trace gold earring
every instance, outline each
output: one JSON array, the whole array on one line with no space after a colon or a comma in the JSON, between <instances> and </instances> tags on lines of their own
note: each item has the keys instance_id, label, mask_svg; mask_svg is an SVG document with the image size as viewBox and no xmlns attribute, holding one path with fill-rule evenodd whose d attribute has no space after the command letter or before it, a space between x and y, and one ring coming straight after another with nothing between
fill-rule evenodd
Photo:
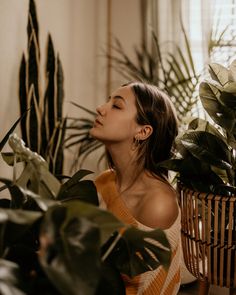
<instances>
[{"instance_id":1,"label":"gold earring","mask_svg":"<svg viewBox=\"0 0 236 295\"><path fill-rule=\"evenodd\" d=\"M138 147L140 143L140 139L138 137L134 137L132 148L132 150L136 150Z\"/></svg>"}]
</instances>

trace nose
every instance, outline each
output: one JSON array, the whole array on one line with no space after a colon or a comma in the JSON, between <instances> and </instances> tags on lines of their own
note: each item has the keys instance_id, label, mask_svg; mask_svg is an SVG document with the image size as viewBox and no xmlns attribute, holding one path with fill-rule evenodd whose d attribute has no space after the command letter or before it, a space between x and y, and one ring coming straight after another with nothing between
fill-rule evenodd
<instances>
[{"instance_id":1,"label":"nose","mask_svg":"<svg viewBox=\"0 0 236 295\"><path fill-rule=\"evenodd\" d=\"M104 116L106 112L105 109L105 104L101 105L96 108L97 113L102 116Z\"/></svg>"}]
</instances>

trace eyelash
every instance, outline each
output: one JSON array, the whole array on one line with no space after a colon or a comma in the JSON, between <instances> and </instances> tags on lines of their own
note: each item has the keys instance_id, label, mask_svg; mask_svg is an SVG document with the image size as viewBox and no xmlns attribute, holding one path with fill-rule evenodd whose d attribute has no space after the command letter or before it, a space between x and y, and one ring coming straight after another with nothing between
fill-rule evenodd
<instances>
[{"instance_id":1,"label":"eyelash","mask_svg":"<svg viewBox=\"0 0 236 295\"><path fill-rule=\"evenodd\" d=\"M122 109L120 107L116 105L112 105L112 107L118 109Z\"/></svg>"}]
</instances>

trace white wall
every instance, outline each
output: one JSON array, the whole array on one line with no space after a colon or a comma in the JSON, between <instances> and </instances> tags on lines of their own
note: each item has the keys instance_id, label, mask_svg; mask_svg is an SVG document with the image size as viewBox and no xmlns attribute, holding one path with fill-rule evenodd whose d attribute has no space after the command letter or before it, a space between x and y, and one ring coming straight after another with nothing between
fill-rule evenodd
<instances>
[{"instance_id":1,"label":"white wall","mask_svg":"<svg viewBox=\"0 0 236 295\"><path fill-rule=\"evenodd\" d=\"M107 60L104 54L107 43L107 0L35 0L36 4L39 27L40 46L41 48L42 78L44 78L43 72L45 59L46 41L48 32L51 33L55 49L60 55L64 71L65 81L64 80L65 96L64 114L73 115L78 115L77 111L67 102L72 100L94 110L97 105L106 100L106 70ZM27 40L27 35L26 31L28 10L28 0L0 0L0 7L1 14L0 23L0 97L1 101L0 116L0 140L4 135L19 115L18 90L18 75L20 62L23 51L26 52ZM118 37L128 52L132 54L134 44L139 44L140 40L139 0L111 0L112 9L111 14L111 29L113 37ZM96 156L92 156L85 165L85 168L96 170ZM112 89L124 82L113 72L111 89ZM70 158L67 154L68 161L66 166L70 167ZM1 170L2 163L0 169L0 176L3 170L6 174L5 168ZM17 133L21 134L18 128Z\"/></svg>"}]
</instances>

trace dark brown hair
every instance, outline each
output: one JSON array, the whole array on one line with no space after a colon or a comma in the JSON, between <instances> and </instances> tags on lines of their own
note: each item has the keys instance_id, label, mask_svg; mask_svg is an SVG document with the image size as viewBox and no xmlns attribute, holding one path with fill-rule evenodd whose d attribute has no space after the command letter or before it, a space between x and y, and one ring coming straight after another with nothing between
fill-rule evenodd
<instances>
[{"instance_id":1,"label":"dark brown hair","mask_svg":"<svg viewBox=\"0 0 236 295\"><path fill-rule=\"evenodd\" d=\"M152 175L164 178L168 176L168 172L165 168L158 166L159 163L172 157L175 139L178 133L178 123L176 113L173 105L168 95L162 91L157 87L153 85L141 82L131 82L121 86L125 86L129 85L134 94L136 99L137 115L136 119L138 124L143 125L147 124L152 126L153 130L152 134L145 140L139 142L138 151L138 157L137 162L140 168L149 171ZM108 161L111 167L113 166L112 160L108 153Z\"/></svg>"}]
</instances>

